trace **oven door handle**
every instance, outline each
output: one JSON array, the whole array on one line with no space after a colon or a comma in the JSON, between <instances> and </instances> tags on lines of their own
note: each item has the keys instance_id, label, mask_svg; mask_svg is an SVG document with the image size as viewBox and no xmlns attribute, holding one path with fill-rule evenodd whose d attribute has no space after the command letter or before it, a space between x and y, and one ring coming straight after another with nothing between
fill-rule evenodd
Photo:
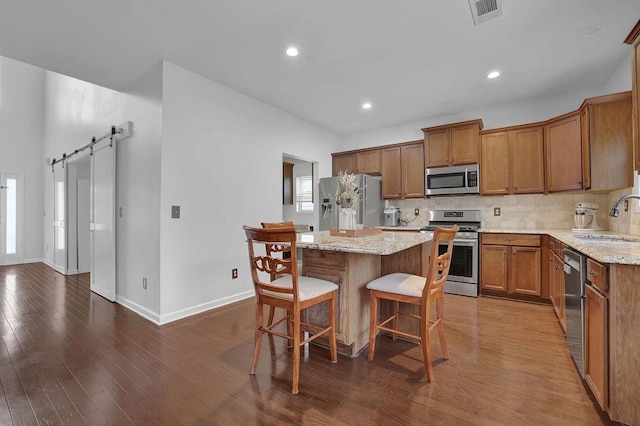
<instances>
[{"instance_id":1,"label":"oven door handle","mask_svg":"<svg viewBox=\"0 0 640 426\"><path fill-rule=\"evenodd\" d=\"M472 240L454 239L453 241L454 245L461 246L475 247L478 243L477 240ZM449 243L445 242L441 242L440 245L446 245Z\"/></svg>"}]
</instances>

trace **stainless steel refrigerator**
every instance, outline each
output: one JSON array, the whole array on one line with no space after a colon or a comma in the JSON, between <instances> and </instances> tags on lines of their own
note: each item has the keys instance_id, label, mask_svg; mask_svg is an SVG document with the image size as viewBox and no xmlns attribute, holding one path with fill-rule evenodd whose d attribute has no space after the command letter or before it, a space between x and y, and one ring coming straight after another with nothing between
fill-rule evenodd
<instances>
[{"instance_id":1,"label":"stainless steel refrigerator","mask_svg":"<svg viewBox=\"0 0 640 426\"><path fill-rule=\"evenodd\" d=\"M364 227L381 226L384 222L384 203L381 192L381 178L367 175L356 175L356 182L360 191L357 201L352 206L356 211L356 220L358 224L363 224ZM319 193L320 209L319 230L327 230L338 227L338 221L339 207L335 203L338 184L338 177L331 177L329 178L321 178L319 182Z\"/></svg>"}]
</instances>

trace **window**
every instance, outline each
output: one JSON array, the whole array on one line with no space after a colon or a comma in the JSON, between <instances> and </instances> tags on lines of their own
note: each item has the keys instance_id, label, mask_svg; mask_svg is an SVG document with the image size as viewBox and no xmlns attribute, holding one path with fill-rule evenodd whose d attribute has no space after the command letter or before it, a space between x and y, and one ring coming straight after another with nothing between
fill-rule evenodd
<instances>
[{"instance_id":1,"label":"window","mask_svg":"<svg viewBox=\"0 0 640 426\"><path fill-rule=\"evenodd\" d=\"M296 212L313 212L314 208L313 201L313 186L312 175L306 176L296 176L296 190L295 194L296 208Z\"/></svg>"}]
</instances>

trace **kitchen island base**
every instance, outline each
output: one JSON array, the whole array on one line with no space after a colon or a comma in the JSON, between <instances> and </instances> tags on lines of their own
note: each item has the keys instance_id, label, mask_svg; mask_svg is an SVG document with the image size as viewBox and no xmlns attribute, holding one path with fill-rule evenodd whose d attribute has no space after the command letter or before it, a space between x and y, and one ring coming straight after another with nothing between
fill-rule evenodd
<instances>
[{"instance_id":1,"label":"kitchen island base","mask_svg":"<svg viewBox=\"0 0 640 426\"><path fill-rule=\"evenodd\" d=\"M338 352L349 357L356 357L367 347L369 327L369 295L366 285L372 280L393 272L403 272L426 276L427 262L432 242L428 241L391 254L385 255L333 251L317 249L303 249L303 275L331 281L339 285L336 313ZM305 314L310 321L317 321L327 317L327 306L321 305L306 310ZM327 343L318 338L318 343L323 345Z\"/></svg>"}]
</instances>

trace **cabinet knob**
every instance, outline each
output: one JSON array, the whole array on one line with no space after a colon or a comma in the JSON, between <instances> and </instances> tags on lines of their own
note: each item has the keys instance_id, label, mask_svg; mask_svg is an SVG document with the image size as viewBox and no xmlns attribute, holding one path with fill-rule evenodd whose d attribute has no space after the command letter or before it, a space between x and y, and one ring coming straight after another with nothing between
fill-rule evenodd
<instances>
[{"instance_id":1,"label":"cabinet knob","mask_svg":"<svg viewBox=\"0 0 640 426\"><path fill-rule=\"evenodd\" d=\"M582 181L577 181L577 184L580 184L578 185L582 184Z\"/></svg>"},{"instance_id":2,"label":"cabinet knob","mask_svg":"<svg viewBox=\"0 0 640 426\"><path fill-rule=\"evenodd\" d=\"M517 192L518 188L517 185L516 187L515 185L514 188Z\"/></svg>"}]
</instances>

